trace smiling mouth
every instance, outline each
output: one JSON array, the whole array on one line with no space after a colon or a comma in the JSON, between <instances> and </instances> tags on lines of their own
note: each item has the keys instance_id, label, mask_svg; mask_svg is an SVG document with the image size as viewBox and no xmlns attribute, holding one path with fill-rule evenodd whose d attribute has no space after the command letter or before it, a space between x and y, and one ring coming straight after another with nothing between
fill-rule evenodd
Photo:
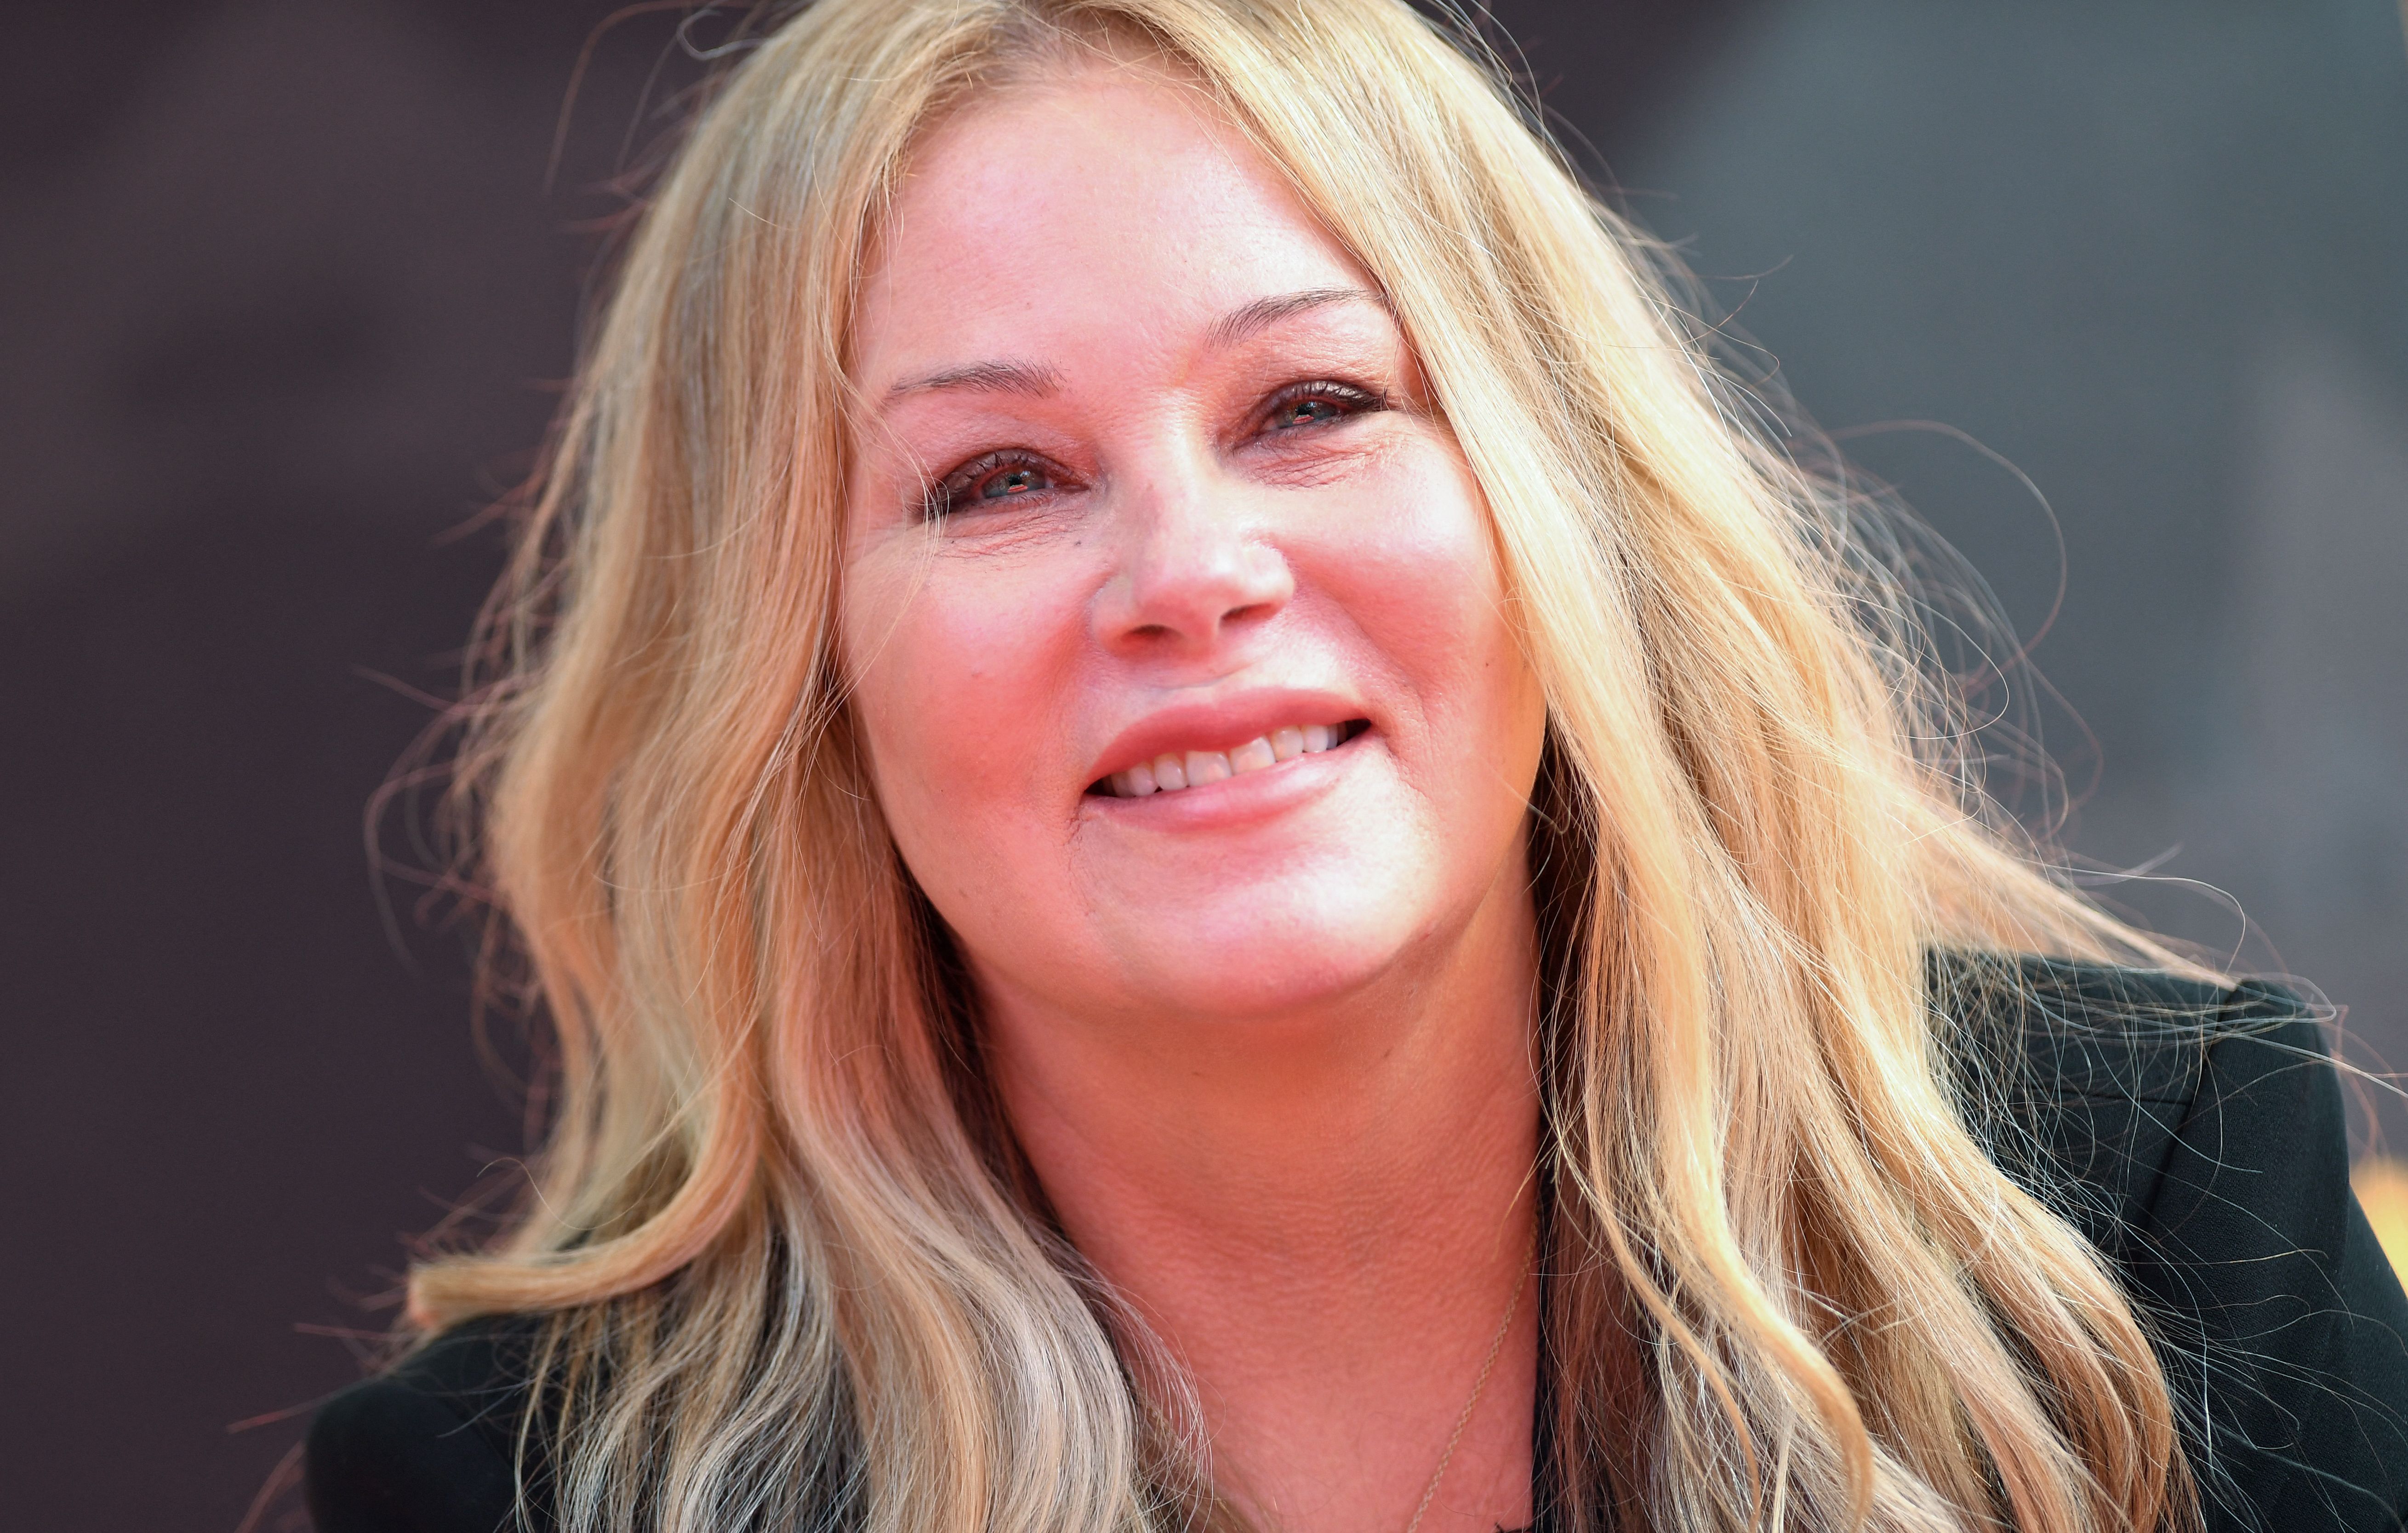
<instances>
[{"instance_id":1,"label":"smiling mouth","mask_svg":"<svg viewBox=\"0 0 2408 1533\"><path fill-rule=\"evenodd\" d=\"M1192 751L1166 752L1097 781L1085 791L1093 796L1140 797L1185 790L1270 768L1300 756L1335 750L1369 728L1369 720L1354 719L1338 723L1284 726L1225 751Z\"/></svg>"}]
</instances>

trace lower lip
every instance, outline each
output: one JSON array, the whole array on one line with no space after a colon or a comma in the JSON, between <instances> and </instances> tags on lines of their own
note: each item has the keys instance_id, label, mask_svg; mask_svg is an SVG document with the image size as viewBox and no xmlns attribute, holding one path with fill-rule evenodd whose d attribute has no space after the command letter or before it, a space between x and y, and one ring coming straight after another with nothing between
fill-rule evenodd
<instances>
[{"instance_id":1,"label":"lower lip","mask_svg":"<svg viewBox=\"0 0 2408 1533\"><path fill-rule=\"evenodd\" d=\"M1217 828L1276 816L1329 791L1377 737L1376 730L1365 729L1326 751L1300 754L1271 766L1209 783L1135 797L1091 794L1081 795L1082 812L1096 814L1110 823L1167 831Z\"/></svg>"}]
</instances>

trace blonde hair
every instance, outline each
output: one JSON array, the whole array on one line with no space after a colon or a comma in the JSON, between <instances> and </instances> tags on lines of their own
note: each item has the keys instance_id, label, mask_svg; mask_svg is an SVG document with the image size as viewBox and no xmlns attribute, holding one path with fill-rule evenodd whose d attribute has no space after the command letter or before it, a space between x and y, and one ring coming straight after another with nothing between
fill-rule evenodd
<instances>
[{"instance_id":1,"label":"blonde hair","mask_svg":"<svg viewBox=\"0 0 2408 1533\"><path fill-rule=\"evenodd\" d=\"M1799 465L1713 360L1668 260L1584 192L1492 61L1388 0L824 0L753 45L702 110L632 238L487 631L502 667L474 717L458 789L479 813L485 879L522 944L557 1042L557 1092L533 1198L506 1239L417 1268L410 1312L428 1330L488 1312L545 1314L527 1432L548 1434L561 1526L583 1530L839 1525L881 1530L1140 1528L1226 1520L1153 1390L1137 1387L1109 1296L1040 1215L978 1068L975 1021L949 944L883 828L848 716L837 635L853 288L899 168L933 116L1111 39L1134 40L1208 91L1384 291L1484 491L1550 726L1532 832L1544 942L1548 1316L1560 1526L1605 1526L1617 1500L1661 1527L2155 1529L2189 1514L2173 1411L2146 1337L2096 1250L1999 1169L1969 1127L1926 978L1934 949L2166 959L2051 877L1985 801L1899 551L1861 500Z\"/></svg>"}]
</instances>

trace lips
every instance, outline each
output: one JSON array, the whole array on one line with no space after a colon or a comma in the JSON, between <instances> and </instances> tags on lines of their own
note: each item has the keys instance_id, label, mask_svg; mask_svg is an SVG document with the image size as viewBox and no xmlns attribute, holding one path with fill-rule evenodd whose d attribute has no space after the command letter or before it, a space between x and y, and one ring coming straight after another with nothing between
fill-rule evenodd
<instances>
[{"instance_id":1,"label":"lips","mask_svg":"<svg viewBox=\"0 0 2408 1533\"><path fill-rule=\"evenodd\" d=\"M1168 752L1108 776L1089 790L1121 797L1143 797L1158 793L1179 792L1272 767L1301 755L1324 752L1338 746L1368 724L1360 719L1331 724L1285 724L1226 751L1193 750Z\"/></svg>"},{"instance_id":2,"label":"lips","mask_svg":"<svg viewBox=\"0 0 2408 1533\"><path fill-rule=\"evenodd\" d=\"M1275 768L1301 757L1335 749L1370 726L1357 702L1326 694L1268 689L1202 703L1182 704L1153 713L1123 732L1091 767L1090 795L1141 797L1183 791Z\"/></svg>"}]
</instances>

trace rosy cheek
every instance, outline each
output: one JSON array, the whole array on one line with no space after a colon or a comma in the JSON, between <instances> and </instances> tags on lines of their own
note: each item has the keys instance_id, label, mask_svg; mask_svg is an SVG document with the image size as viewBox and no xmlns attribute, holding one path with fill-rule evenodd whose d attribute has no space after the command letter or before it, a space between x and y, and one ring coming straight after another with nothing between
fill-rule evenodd
<instances>
[{"instance_id":1,"label":"rosy cheek","mask_svg":"<svg viewBox=\"0 0 2408 1533\"><path fill-rule=\"evenodd\" d=\"M1474 490L1444 461L1425 461L1390 480L1363 509L1373 517L1377 534L1349 540L1326 566L1342 589L1341 600L1365 626L1377 625L1376 642L1413 670L1478 664L1473 651L1486 648L1494 627L1499 586L1484 514Z\"/></svg>"},{"instance_id":2,"label":"rosy cheek","mask_svg":"<svg viewBox=\"0 0 2408 1533\"><path fill-rule=\"evenodd\" d=\"M861 659L854 701L866 735L882 799L896 831L907 842L919 839L912 827L926 818L959 774L957 731L941 724L955 713L954 695L960 691L952 656L960 652L947 638L944 606L928 602L924 578L914 566L916 561L883 550L856 565L850 578L847 649Z\"/></svg>"},{"instance_id":3,"label":"rosy cheek","mask_svg":"<svg viewBox=\"0 0 2408 1533\"><path fill-rule=\"evenodd\" d=\"M1047 695L1052 674L1043 604L1020 581L993 579L990 571L974 569L933 570L902 616L885 662L910 717L896 721L913 739L911 753L922 790L956 802L996 797L1027 780L1040 761L1055 700Z\"/></svg>"}]
</instances>

